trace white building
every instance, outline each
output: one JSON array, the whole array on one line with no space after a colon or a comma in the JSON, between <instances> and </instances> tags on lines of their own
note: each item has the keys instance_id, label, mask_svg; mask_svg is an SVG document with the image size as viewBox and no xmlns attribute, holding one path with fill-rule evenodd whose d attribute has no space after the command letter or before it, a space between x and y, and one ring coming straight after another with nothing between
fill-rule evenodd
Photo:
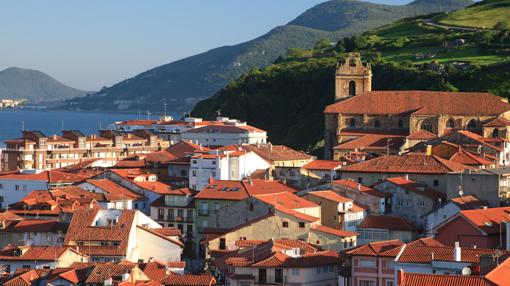
<instances>
[{"instance_id":1,"label":"white building","mask_svg":"<svg viewBox=\"0 0 510 286\"><path fill-rule=\"evenodd\" d=\"M89 255L93 261L99 262L128 260L132 262L147 261L151 258L162 261L180 261L182 250L184 245L179 241L169 236L165 236L165 229L149 217L139 211L133 210L102 210L95 209L91 210L79 210L74 213L65 238L64 245L76 246L84 253Z\"/></svg>"},{"instance_id":2,"label":"white building","mask_svg":"<svg viewBox=\"0 0 510 286\"><path fill-rule=\"evenodd\" d=\"M4 208L11 204L18 202L28 194L35 190L48 190L54 187L59 187L69 185L86 180L86 177L74 174L55 171L24 170L16 173L8 173L0 176L0 209Z\"/></svg>"},{"instance_id":3,"label":"white building","mask_svg":"<svg viewBox=\"0 0 510 286\"><path fill-rule=\"evenodd\" d=\"M482 206L487 206L487 203L479 200L475 196L469 195L460 197L451 199L451 200L441 205L434 210L424 215L425 229L428 235L433 235L433 229L442 223L448 220L458 213L462 210L478 209L484 207Z\"/></svg>"},{"instance_id":4,"label":"white building","mask_svg":"<svg viewBox=\"0 0 510 286\"><path fill-rule=\"evenodd\" d=\"M181 133L182 140L189 141L206 146L222 146L233 145L266 143L267 137L267 132L252 126L246 124L246 123L224 117L219 117L217 121L219 124L210 125L185 131Z\"/></svg>"},{"instance_id":5,"label":"white building","mask_svg":"<svg viewBox=\"0 0 510 286\"><path fill-rule=\"evenodd\" d=\"M227 147L215 150L208 151L207 153L199 153L192 156L190 166L189 187L194 190L201 190L209 184L210 179L219 180L233 180L235 181L244 179L248 177L257 170L265 170L270 168L270 164L255 153L238 148L235 146L227 146Z\"/></svg>"}]
</instances>

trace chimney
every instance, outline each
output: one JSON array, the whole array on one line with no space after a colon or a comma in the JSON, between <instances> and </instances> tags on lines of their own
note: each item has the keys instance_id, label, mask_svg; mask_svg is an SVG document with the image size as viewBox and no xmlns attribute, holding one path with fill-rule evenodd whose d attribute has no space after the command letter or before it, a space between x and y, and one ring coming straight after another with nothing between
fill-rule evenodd
<instances>
[{"instance_id":1,"label":"chimney","mask_svg":"<svg viewBox=\"0 0 510 286\"><path fill-rule=\"evenodd\" d=\"M459 245L459 242L457 241L455 242L454 253L454 259L456 262L460 262L461 260L461 249Z\"/></svg>"},{"instance_id":2,"label":"chimney","mask_svg":"<svg viewBox=\"0 0 510 286\"><path fill-rule=\"evenodd\" d=\"M430 156L431 154L432 156L432 147L431 145L427 145L426 148L426 154Z\"/></svg>"},{"instance_id":3,"label":"chimney","mask_svg":"<svg viewBox=\"0 0 510 286\"><path fill-rule=\"evenodd\" d=\"M357 190L360 191L361 191L361 185L359 182L357 185Z\"/></svg>"},{"instance_id":4,"label":"chimney","mask_svg":"<svg viewBox=\"0 0 510 286\"><path fill-rule=\"evenodd\" d=\"M409 174L406 174L405 177L406 180L409 180Z\"/></svg>"}]
</instances>

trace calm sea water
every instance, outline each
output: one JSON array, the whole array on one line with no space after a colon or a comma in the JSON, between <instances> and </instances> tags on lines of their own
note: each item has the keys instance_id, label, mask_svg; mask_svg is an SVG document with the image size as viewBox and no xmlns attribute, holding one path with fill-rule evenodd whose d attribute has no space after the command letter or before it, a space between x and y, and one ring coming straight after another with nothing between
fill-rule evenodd
<instances>
[{"instance_id":1,"label":"calm sea water","mask_svg":"<svg viewBox=\"0 0 510 286\"><path fill-rule=\"evenodd\" d=\"M61 111L37 111L21 110L0 110L0 147L4 146L3 141L7 139L20 138L23 124L26 130L37 130L42 132L48 136L55 134L61 134L62 125L64 129L74 129L79 130L86 135L97 133L100 127L105 128L112 122L133 119L147 119L147 116L140 116L136 114L98 113ZM154 115L150 119L156 119L159 117Z\"/></svg>"}]
</instances>

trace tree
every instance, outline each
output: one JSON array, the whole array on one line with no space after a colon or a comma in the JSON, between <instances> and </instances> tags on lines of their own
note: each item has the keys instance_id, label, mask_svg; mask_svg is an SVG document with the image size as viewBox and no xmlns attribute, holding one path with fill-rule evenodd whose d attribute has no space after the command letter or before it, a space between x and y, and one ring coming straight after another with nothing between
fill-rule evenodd
<instances>
[{"instance_id":1,"label":"tree","mask_svg":"<svg viewBox=\"0 0 510 286\"><path fill-rule=\"evenodd\" d=\"M289 48L287 51L287 57L294 58L298 58L303 56L304 51L302 49L296 48Z\"/></svg>"},{"instance_id":2,"label":"tree","mask_svg":"<svg viewBox=\"0 0 510 286\"><path fill-rule=\"evenodd\" d=\"M508 23L500 21L501 22L496 23L494 27L495 30L504 31L504 30L508 30L509 28L509 27Z\"/></svg>"},{"instance_id":3,"label":"tree","mask_svg":"<svg viewBox=\"0 0 510 286\"><path fill-rule=\"evenodd\" d=\"M321 50L327 48L331 46L331 41L327 39L323 38L322 38L315 44L314 49L315 50Z\"/></svg>"},{"instance_id":4,"label":"tree","mask_svg":"<svg viewBox=\"0 0 510 286\"><path fill-rule=\"evenodd\" d=\"M359 51L359 50L364 49L368 46L368 40L367 38L362 36L363 37L354 37L353 41L354 43L355 49Z\"/></svg>"}]
</instances>

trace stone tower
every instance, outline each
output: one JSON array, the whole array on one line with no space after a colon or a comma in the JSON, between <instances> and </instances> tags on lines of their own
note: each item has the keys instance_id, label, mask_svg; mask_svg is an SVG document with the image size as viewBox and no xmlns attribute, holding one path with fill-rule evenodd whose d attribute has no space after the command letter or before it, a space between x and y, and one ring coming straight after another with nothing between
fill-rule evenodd
<instances>
[{"instance_id":1,"label":"stone tower","mask_svg":"<svg viewBox=\"0 0 510 286\"><path fill-rule=\"evenodd\" d=\"M371 91L372 85L372 73L370 63L364 66L361 61L361 57L359 53L348 53L344 64L337 64L337 67L335 77L335 101L340 101L362 93Z\"/></svg>"}]
</instances>

